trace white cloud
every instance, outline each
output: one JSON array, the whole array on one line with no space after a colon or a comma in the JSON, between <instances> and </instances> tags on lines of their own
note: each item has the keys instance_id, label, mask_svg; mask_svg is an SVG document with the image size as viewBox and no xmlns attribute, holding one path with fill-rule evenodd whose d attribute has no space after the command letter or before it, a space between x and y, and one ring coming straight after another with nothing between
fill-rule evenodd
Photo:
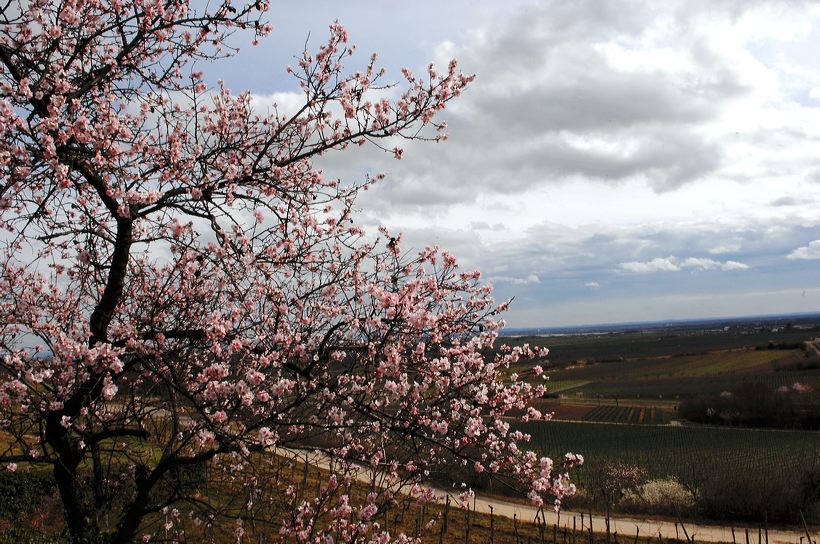
<instances>
[{"instance_id":1,"label":"white cloud","mask_svg":"<svg viewBox=\"0 0 820 544\"><path fill-rule=\"evenodd\" d=\"M726 243L711 248L707 251L711 254L717 255L722 254L729 253L733 253L737 252L741 250L740 244L734 243Z\"/></svg>"},{"instance_id":2,"label":"white cloud","mask_svg":"<svg viewBox=\"0 0 820 544\"><path fill-rule=\"evenodd\" d=\"M728 261L722 262L707 258L690 257L685 259L680 259L674 256L663 258L656 258L649 261L643 261L622 262L619 266L624 270L635 273L644 274L663 272L677 272L684 269L703 270L720 270L725 271L744 270L750 268L747 264L736 261Z\"/></svg>"},{"instance_id":3,"label":"white cloud","mask_svg":"<svg viewBox=\"0 0 820 544\"><path fill-rule=\"evenodd\" d=\"M737 270L742 270L749 269L749 266L747 264L735 261L725 261L721 266L721 269L726 271Z\"/></svg>"},{"instance_id":4,"label":"white cloud","mask_svg":"<svg viewBox=\"0 0 820 544\"><path fill-rule=\"evenodd\" d=\"M800 247L791 252L787 257L789 260L811 260L820 259L820 240L815 240L810 242L807 246Z\"/></svg>"},{"instance_id":5,"label":"white cloud","mask_svg":"<svg viewBox=\"0 0 820 544\"><path fill-rule=\"evenodd\" d=\"M534 274L530 274L525 277L497 276L490 277L490 282L501 283L506 283L516 285L522 285L537 284L541 283L540 278Z\"/></svg>"},{"instance_id":6,"label":"white cloud","mask_svg":"<svg viewBox=\"0 0 820 544\"><path fill-rule=\"evenodd\" d=\"M691 257L682 261L680 264L681 267L692 268L707 270L716 269L721 267L721 262L706 258L697 258Z\"/></svg>"},{"instance_id":7,"label":"white cloud","mask_svg":"<svg viewBox=\"0 0 820 544\"><path fill-rule=\"evenodd\" d=\"M680 270L675 257L671 257L667 258L656 258L650 261L643 262L637 261L620 263L620 267L625 270L631 272L643 274L661 272L675 272Z\"/></svg>"},{"instance_id":8,"label":"white cloud","mask_svg":"<svg viewBox=\"0 0 820 544\"><path fill-rule=\"evenodd\" d=\"M596 281L590 281L585 283L584 282L584 286L590 289L595 290L599 289L600 288L600 284Z\"/></svg>"},{"instance_id":9,"label":"white cloud","mask_svg":"<svg viewBox=\"0 0 820 544\"><path fill-rule=\"evenodd\" d=\"M703 270L715 270L717 269L726 271L739 270L744 270L750 267L746 264L741 262L729 260L724 262L717 261L712 259L704 258L694 258L690 257L681 262L681 267L698 269Z\"/></svg>"},{"instance_id":10,"label":"white cloud","mask_svg":"<svg viewBox=\"0 0 820 544\"><path fill-rule=\"evenodd\" d=\"M298 112L305 102L305 97L304 93L298 92L279 92L266 95L258 94L251 95L251 106L255 112L263 115L277 113L281 116L290 116Z\"/></svg>"}]
</instances>

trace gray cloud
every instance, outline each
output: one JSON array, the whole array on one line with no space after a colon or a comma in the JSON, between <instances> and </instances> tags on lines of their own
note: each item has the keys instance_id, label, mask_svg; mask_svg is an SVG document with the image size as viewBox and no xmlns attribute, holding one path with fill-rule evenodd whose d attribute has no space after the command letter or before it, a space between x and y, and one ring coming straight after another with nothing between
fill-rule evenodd
<instances>
[{"instance_id":1,"label":"gray cloud","mask_svg":"<svg viewBox=\"0 0 820 544\"><path fill-rule=\"evenodd\" d=\"M731 105L753 94L755 83L722 45L712 39L721 33L701 24L704 20L730 22L766 2L715 2L659 5L641 2L620 2L614 10L598 2L556 3L523 8L509 18L497 17L497 26L464 34L439 57L457 56L466 70L478 73L477 82L442 115L450 122L451 141L440 145L406 145L405 161L396 161L378 150L355 149L322 159L329 174L355 180L365 171L388 171L388 181L362 197L361 207L388 222L397 214L413 211L434 217L454 205L473 203L479 195L524 193L538 187L563 186L583 179L616 186L636 179L663 193L716 176L745 182L766 176L803 175L818 164L817 154L789 152L810 137L805 130L783 126L750 131L728 124L721 117ZM631 55L651 50L672 56L668 66L657 60L628 67L607 53L602 45L612 42Z\"/></svg>"},{"instance_id":2,"label":"gray cloud","mask_svg":"<svg viewBox=\"0 0 820 544\"><path fill-rule=\"evenodd\" d=\"M539 186L584 179L613 183L629 179L643 180L657 191L670 190L718 171L725 162L723 145L705 127L717 120L725 106L751 92L739 69L700 32L693 21L700 13L679 13L642 2L606 3L591 0L582 2L550 2L528 7L491 29L482 29L441 53L442 61L450 55L458 56L465 70L478 74L475 84L443 115L449 121L451 140L440 146L407 144L405 161L395 162L382 152L357 152L327 158L327 170L354 175L364 162L373 171L388 171L391 177L385 187L366 196L366 208L434 207L472 201L477 194L520 192ZM656 42L645 63L639 59L623 63L616 58L641 51L641 42L649 39ZM737 8L729 3L708 10L727 18ZM621 47L622 53L610 53L605 44ZM663 55L674 50L674 59L664 63Z\"/></svg>"},{"instance_id":3,"label":"gray cloud","mask_svg":"<svg viewBox=\"0 0 820 544\"><path fill-rule=\"evenodd\" d=\"M784 196L778 198L771 202L772 206L781 207L792 206L796 206L804 203L792 196Z\"/></svg>"},{"instance_id":4,"label":"gray cloud","mask_svg":"<svg viewBox=\"0 0 820 544\"><path fill-rule=\"evenodd\" d=\"M810 53L818 20L809 3L730 0L581 2L542 2L498 12L490 23L451 33L435 54L439 64L457 56L465 71L477 73L476 82L442 114L449 123L450 140L444 144L406 143L404 161L367 147L320 158L328 175L353 180L368 172L388 171L389 178L359 199L364 225L385 223L405 232L405 249L438 242L459 257L465 268L479 267L495 286L499 299L516 296L512 314L519 325L546 323L551 308L564 314L554 318L565 322L623 320L620 309L630 308L629 318L665 316L662 304L680 314L689 303L688 315L718 315L764 307L783 285L813 287L820 272L820 216L814 203L820 200L820 110L812 89L820 88L820 65ZM705 306L712 294L725 295L725 305ZM788 303L797 309L809 303L803 299ZM743 292L756 303L743 304ZM639 315L644 304L653 314Z\"/></svg>"}]
</instances>

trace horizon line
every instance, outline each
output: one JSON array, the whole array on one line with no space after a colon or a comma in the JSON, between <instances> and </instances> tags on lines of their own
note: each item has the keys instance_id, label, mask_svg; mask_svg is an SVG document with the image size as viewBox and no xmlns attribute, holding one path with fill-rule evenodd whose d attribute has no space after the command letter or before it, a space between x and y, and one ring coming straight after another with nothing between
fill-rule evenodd
<instances>
[{"instance_id":1,"label":"horizon line","mask_svg":"<svg viewBox=\"0 0 820 544\"><path fill-rule=\"evenodd\" d=\"M736 321L762 319L785 319L791 317L808 317L815 316L820 317L820 310L813 311L770 314L760 314L710 317L682 318L647 320L615 322L601 322L585 324L552 325L532 326L505 326L500 333L502 337L506 331L524 331L549 330L553 331L569 329L609 328L648 325L669 325L689 323L706 323L716 321Z\"/></svg>"}]
</instances>

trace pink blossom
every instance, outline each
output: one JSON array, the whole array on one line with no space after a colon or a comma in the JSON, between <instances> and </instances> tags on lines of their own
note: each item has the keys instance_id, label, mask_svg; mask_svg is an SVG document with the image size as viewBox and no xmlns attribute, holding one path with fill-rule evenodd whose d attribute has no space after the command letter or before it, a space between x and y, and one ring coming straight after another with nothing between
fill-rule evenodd
<instances>
[{"instance_id":1,"label":"pink blossom","mask_svg":"<svg viewBox=\"0 0 820 544\"><path fill-rule=\"evenodd\" d=\"M107 400L112 400L118 391L118 387L114 384L109 381L102 387L102 393L103 397Z\"/></svg>"}]
</instances>

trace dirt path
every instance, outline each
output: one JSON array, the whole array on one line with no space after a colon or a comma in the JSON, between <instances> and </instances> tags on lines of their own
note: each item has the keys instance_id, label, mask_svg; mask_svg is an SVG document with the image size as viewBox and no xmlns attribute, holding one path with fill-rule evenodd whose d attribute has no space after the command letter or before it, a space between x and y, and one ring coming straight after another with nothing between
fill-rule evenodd
<instances>
[{"instance_id":1,"label":"dirt path","mask_svg":"<svg viewBox=\"0 0 820 544\"><path fill-rule=\"evenodd\" d=\"M619 534L619 540L634 536L637 530L641 536L648 536L686 540L684 532L680 525L672 521L660 520L650 520L624 516L610 518L610 532ZM538 509L534 506L507 501L497 498L478 495L475 501L475 510L481 513L492 514L529 522L533 521L538 513ZM734 539L731 526L685 523L685 529L688 536L698 542L731 543L746 544L745 526L736 525ZM547 523L551 525L558 524L562 531L564 527L572 528L574 517L576 529L589 530L589 515L565 510L558 514L550 510L545 512ZM769 528L767 544L805 544L807 541L804 529ZM294 456L304 461L309 458L310 463L324 469L330 467L328 458L319 453L279 448L276 453ZM593 515L592 526L594 533L606 533L606 522L603 516ZM456 495L440 489L435 489L435 495L443 501L448 494L458 503ZM757 543L758 527L749 527L749 543ZM370 483L369 471L363 469L355 475L361 481ZM816 541L820 535L816 530L812 534L812 540ZM765 536L761 535L761 542L765 542Z\"/></svg>"}]
</instances>

